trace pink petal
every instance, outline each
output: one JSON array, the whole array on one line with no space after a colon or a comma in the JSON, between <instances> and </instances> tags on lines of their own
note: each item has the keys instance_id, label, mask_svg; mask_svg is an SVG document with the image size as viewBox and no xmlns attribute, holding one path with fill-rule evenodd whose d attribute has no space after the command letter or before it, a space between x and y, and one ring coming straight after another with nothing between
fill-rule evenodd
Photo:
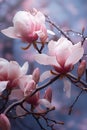
<instances>
[{"instance_id":1,"label":"pink petal","mask_svg":"<svg viewBox=\"0 0 87 130\"><path fill-rule=\"evenodd\" d=\"M0 80L4 80L7 79L8 73L9 62L6 60L2 58L0 58ZM6 79L3 79L4 78Z\"/></svg>"},{"instance_id":2,"label":"pink petal","mask_svg":"<svg viewBox=\"0 0 87 130\"><path fill-rule=\"evenodd\" d=\"M45 17L39 10L35 16L36 20L43 24L45 23Z\"/></svg>"},{"instance_id":3,"label":"pink petal","mask_svg":"<svg viewBox=\"0 0 87 130\"><path fill-rule=\"evenodd\" d=\"M39 68L37 68L33 71L32 78L37 84L39 82L40 76L40 72Z\"/></svg>"},{"instance_id":4,"label":"pink petal","mask_svg":"<svg viewBox=\"0 0 87 130\"><path fill-rule=\"evenodd\" d=\"M25 115L27 112L19 106L16 107L16 112L17 116ZM26 103L24 103L24 107L26 107ZM20 117L23 118L23 117L24 116Z\"/></svg>"},{"instance_id":5,"label":"pink petal","mask_svg":"<svg viewBox=\"0 0 87 130\"><path fill-rule=\"evenodd\" d=\"M36 54L35 56L35 60L39 63L45 65L50 65L59 66L59 65L56 60L57 59L53 56L49 56L45 54Z\"/></svg>"},{"instance_id":6,"label":"pink petal","mask_svg":"<svg viewBox=\"0 0 87 130\"><path fill-rule=\"evenodd\" d=\"M7 36L11 38L17 38L14 28L15 27L9 27L6 29L1 30L2 33Z\"/></svg>"},{"instance_id":7,"label":"pink petal","mask_svg":"<svg viewBox=\"0 0 87 130\"><path fill-rule=\"evenodd\" d=\"M10 95L9 96L9 100L19 100L23 98L23 92L19 89L15 89L13 90L12 90Z\"/></svg>"},{"instance_id":8,"label":"pink petal","mask_svg":"<svg viewBox=\"0 0 87 130\"><path fill-rule=\"evenodd\" d=\"M36 88L36 84L34 80L30 80L32 81L28 82L24 89L24 96L29 96Z\"/></svg>"},{"instance_id":9,"label":"pink petal","mask_svg":"<svg viewBox=\"0 0 87 130\"><path fill-rule=\"evenodd\" d=\"M30 105L34 105L35 108L38 104L38 101L40 96L40 92L38 92L33 95L34 96L28 97L26 99L27 103L32 104Z\"/></svg>"},{"instance_id":10,"label":"pink petal","mask_svg":"<svg viewBox=\"0 0 87 130\"><path fill-rule=\"evenodd\" d=\"M1 130L10 130L11 129L11 125L8 119L5 114L0 114L0 126Z\"/></svg>"},{"instance_id":11,"label":"pink petal","mask_svg":"<svg viewBox=\"0 0 87 130\"><path fill-rule=\"evenodd\" d=\"M10 61L9 66L8 70L9 68L8 73L8 77L10 80L14 80L16 77L17 79L20 74L20 68L19 64L15 61Z\"/></svg>"},{"instance_id":12,"label":"pink petal","mask_svg":"<svg viewBox=\"0 0 87 130\"><path fill-rule=\"evenodd\" d=\"M70 65L68 64L73 64L73 65L77 63L82 57L84 53L84 51L83 47L82 47L80 42L75 45L74 46L72 49L73 49L71 54L66 61L65 66Z\"/></svg>"},{"instance_id":13,"label":"pink petal","mask_svg":"<svg viewBox=\"0 0 87 130\"><path fill-rule=\"evenodd\" d=\"M51 104L52 98L52 89L49 87L45 92L44 98L47 99Z\"/></svg>"},{"instance_id":14,"label":"pink petal","mask_svg":"<svg viewBox=\"0 0 87 130\"><path fill-rule=\"evenodd\" d=\"M48 78L49 78L54 75L49 71L46 71L42 73L40 77L40 82L42 82Z\"/></svg>"},{"instance_id":15,"label":"pink petal","mask_svg":"<svg viewBox=\"0 0 87 130\"><path fill-rule=\"evenodd\" d=\"M29 12L24 11L20 11L16 13L13 19L13 23L14 25L15 31L17 34L17 36L21 37L22 35L30 31L31 31L32 27L32 25L31 27L33 20L32 22L33 17L32 16Z\"/></svg>"},{"instance_id":16,"label":"pink petal","mask_svg":"<svg viewBox=\"0 0 87 130\"><path fill-rule=\"evenodd\" d=\"M25 62L23 66L20 68L21 72L22 75L26 74L28 70L29 66L28 62Z\"/></svg>"},{"instance_id":17,"label":"pink petal","mask_svg":"<svg viewBox=\"0 0 87 130\"><path fill-rule=\"evenodd\" d=\"M56 48L58 43L55 41L51 40L48 44L49 54L51 55L55 55L55 48Z\"/></svg>"},{"instance_id":18,"label":"pink petal","mask_svg":"<svg viewBox=\"0 0 87 130\"><path fill-rule=\"evenodd\" d=\"M70 46L68 47L72 46L72 42L71 42L66 38L62 36L61 37L57 42L57 47L59 45L61 47L65 47L63 48Z\"/></svg>"},{"instance_id":19,"label":"pink petal","mask_svg":"<svg viewBox=\"0 0 87 130\"><path fill-rule=\"evenodd\" d=\"M32 78L32 75L26 75L19 78L19 83L18 83L21 90L24 92L25 87L27 84L27 83L31 82Z\"/></svg>"},{"instance_id":20,"label":"pink petal","mask_svg":"<svg viewBox=\"0 0 87 130\"><path fill-rule=\"evenodd\" d=\"M0 93L4 91L6 88L9 81L0 81Z\"/></svg>"},{"instance_id":21,"label":"pink petal","mask_svg":"<svg viewBox=\"0 0 87 130\"><path fill-rule=\"evenodd\" d=\"M18 11L15 15L13 19L13 23L15 27L16 22L19 22L25 25L26 23L27 22L28 22L31 15L29 12L23 11Z\"/></svg>"}]
</instances>

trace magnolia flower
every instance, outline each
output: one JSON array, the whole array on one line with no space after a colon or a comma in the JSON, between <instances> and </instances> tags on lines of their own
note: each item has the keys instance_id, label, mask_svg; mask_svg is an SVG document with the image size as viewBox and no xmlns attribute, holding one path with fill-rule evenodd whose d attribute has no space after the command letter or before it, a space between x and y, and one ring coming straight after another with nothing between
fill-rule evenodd
<instances>
[{"instance_id":1,"label":"magnolia flower","mask_svg":"<svg viewBox=\"0 0 87 130\"><path fill-rule=\"evenodd\" d=\"M1 32L7 36L13 38L18 38L22 39L22 41L30 43L35 42L39 37L42 43L44 43L47 38L47 32L45 24L45 17L41 12L36 10L35 8L32 13L30 12L24 11L20 11L16 13L13 19L13 26L3 30Z\"/></svg>"},{"instance_id":2,"label":"magnolia flower","mask_svg":"<svg viewBox=\"0 0 87 130\"><path fill-rule=\"evenodd\" d=\"M9 121L5 114L0 114L0 126L1 130L10 130L11 128L10 122Z\"/></svg>"},{"instance_id":3,"label":"magnolia flower","mask_svg":"<svg viewBox=\"0 0 87 130\"><path fill-rule=\"evenodd\" d=\"M35 60L39 63L45 65L49 65L53 66L56 71L56 72L64 74L72 70L74 64L75 64L82 58L84 51L83 47L82 47L80 42L74 45L68 40L66 38L62 37L57 41L55 41L51 40L48 45L49 52L48 50L49 55L45 54L36 54L35 56Z\"/></svg>"},{"instance_id":4,"label":"magnolia flower","mask_svg":"<svg viewBox=\"0 0 87 130\"><path fill-rule=\"evenodd\" d=\"M20 77L21 77L27 73L28 68L28 64L26 61L22 67L15 61L10 61L10 62L4 59L5 58L0 58L0 93L2 93L7 87L9 89L17 86L19 82Z\"/></svg>"}]
</instances>

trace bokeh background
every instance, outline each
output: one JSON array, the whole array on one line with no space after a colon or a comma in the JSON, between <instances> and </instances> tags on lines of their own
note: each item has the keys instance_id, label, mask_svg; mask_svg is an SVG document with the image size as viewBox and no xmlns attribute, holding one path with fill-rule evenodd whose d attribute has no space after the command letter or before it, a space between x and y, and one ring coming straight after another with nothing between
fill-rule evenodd
<instances>
[{"instance_id":1,"label":"bokeh background","mask_svg":"<svg viewBox=\"0 0 87 130\"><path fill-rule=\"evenodd\" d=\"M39 0L0 0L0 30L12 25L12 19L15 13L20 10L25 10L27 11L33 9L31 8L35 8L43 12L43 13L49 15L52 20L53 21L63 29L71 29L81 33L83 26L85 29L84 35L87 35L87 0L43 0L45 1ZM78 101L74 107L74 109L71 115L69 117L68 113L68 109L70 105L71 105L75 98L78 94L80 90L79 90L72 85L72 87L71 98L68 99L65 95L63 91L63 83L61 80L52 84L53 94L53 103L56 107L56 110L49 115L50 118L65 122L65 126L57 125L56 128L58 130L87 130L87 104L86 100L87 96L87 93L84 92L80 97ZM29 50L25 51L22 50L21 47L26 46L19 40L17 40L11 39L7 37L0 33L0 57L3 57L9 60L14 60L18 61L21 66L24 62L24 61L28 60L29 62L30 67L29 72L30 74L32 72L34 68L38 66L39 65L35 63L36 62L32 63L32 53L35 53L35 50L32 49L32 46ZM18 129L25 130L40 130L39 126L38 125L32 117L33 116L28 116L24 119L17 119L13 120L11 119L12 126L12 130L20 130ZM43 67L39 66L42 73L45 69L44 65ZM86 47L86 43L85 41L85 45ZM85 77L83 77L84 79L85 81ZM42 123L45 125L43 121ZM75 36L73 39L76 38ZM46 129L49 130L49 128Z\"/></svg>"}]
</instances>

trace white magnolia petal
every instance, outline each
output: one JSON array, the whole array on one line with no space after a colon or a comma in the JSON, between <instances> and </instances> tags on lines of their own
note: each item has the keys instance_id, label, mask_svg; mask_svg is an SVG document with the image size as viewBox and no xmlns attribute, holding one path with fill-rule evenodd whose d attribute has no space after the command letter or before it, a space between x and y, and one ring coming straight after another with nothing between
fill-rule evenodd
<instances>
[{"instance_id":1,"label":"white magnolia petal","mask_svg":"<svg viewBox=\"0 0 87 130\"><path fill-rule=\"evenodd\" d=\"M69 65L70 64L76 64L82 57L84 53L84 49L81 45L81 43L77 43L74 47L73 49L72 47L73 50L71 54L68 58L65 64L65 66Z\"/></svg>"},{"instance_id":2,"label":"white magnolia petal","mask_svg":"<svg viewBox=\"0 0 87 130\"><path fill-rule=\"evenodd\" d=\"M70 41L66 38L62 36L60 36L62 37L58 40L57 45L59 45L65 48L65 47L72 46L72 42Z\"/></svg>"},{"instance_id":3,"label":"white magnolia petal","mask_svg":"<svg viewBox=\"0 0 87 130\"><path fill-rule=\"evenodd\" d=\"M28 70L29 66L28 62L25 62L21 68L21 74L26 74Z\"/></svg>"},{"instance_id":4,"label":"white magnolia petal","mask_svg":"<svg viewBox=\"0 0 87 130\"><path fill-rule=\"evenodd\" d=\"M12 90L10 95L9 96L9 100L21 100L19 99L23 98L23 92L19 89L16 89Z\"/></svg>"},{"instance_id":5,"label":"white magnolia petal","mask_svg":"<svg viewBox=\"0 0 87 130\"><path fill-rule=\"evenodd\" d=\"M35 60L39 63L45 65L52 65L59 66L59 64L57 62L55 57L53 56L49 56L45 54L36 54L35 56Z\"/></svg>"},{"instance_id":6,"label":"white magnolia petal","mask_svg":"<svg viewBox=\"0 0 87 130\"><path fill-rule=\"evenodd\" d=\"M57 45L57 42L52 40L48 43L49 54L51 55L55 55L55 49Z\"/></svg>"},{"instance_id":7,"label":"white magnolia petal","mask_svg":"<svg viewBox=\"0 0 87 130\"><path fill-rule=\"evenodd\" d=\"M65 79L64 80L64 89L63 89L67 97L70 98L71 94L71 82L69 80Z\"/></svg>"},{"instance_id":8,"label":"white magnolia petal","mask_svg":"<svg viewBox=\"0 0 87 130\"><path fill-rule=\"evenodd\" d=\"M32 78L32 75L25 75L21 77L20 76L19 82L19 86L22 91L24 91L25 87L27 83L31 82Z\"/></svg>"},{"instance_id":9,"label":"white magnolia petal","mask_svg":"<svg viewBox=\"0 0 87 130\"><path fill-rule=\"evenodd\" d=\"M0 93L4 91L6 88L9 81L0 81Z\"/></svg>"},{"instance_id":10,"label":"white magnolia petal","mask_svg":"<svg viewBox=\"0 0 87 130\"><path fill-rule=\"evenodd\" d=\"M38 21L39 19L39 22L44 24L45 22L45 17L39 10L35 16L36 20Z\"/></svg>"},{"instance_id":11,"label":"white magnolia petal","mask_svg":"<svg viewBox=\"0 0 87 130\"><path fill-rule=\"evenodd\" d=\"M24 11L18 11L15 15L13 19L13 21L14 27L17 22L18 22L22 24L27 24L25 23L29 21L29 16L32 15L28 12Z\"/></svg>"},{"instance_id":12,"label":"white magnolia petal","mask_svg":"<svg viewBox=\"0 0 87 130\"><path fill-rule=\"evenodd\" d=\"M9 63L6 59L2 58L0 58L0 64L1 62L8 63Z\"/></svg>"},{"instance_id":13,"label":"white magnolia petal","mask_svg":"<svg viewBox=\"0 0 87 130\"><path fill-rule=\"evenodd\" d=\"M54 35L56 34L52 31L48 29L47 32L49 34Z\"/></svg>"},{"instance_id":14,"label":"white magnolia petal","mask_svg":"<svg viewBox=\"0 0 87 130\"><path fill-rule=\"evenodd\" d=\"M39 105L40 105L47 108L51 109L53 107L49 101L45 99L39 99L39 102L38 100Z\"/></svg>"},{"instance_id":15,"label":"white magnolia petal","mask_svg":"<svg viewBox=\"0 0 87 130\"><path fill-rule=\"evenodd\" d=\"M8 69L8 78L11 80L13 80L19 77L20 73L20 68L19 64L15 61L10 61Z\"/></svg>"},{"instance_id":16,"label":"white magnolia petal","mask_svg":"<svg viewBox=\"0 0 87 130\"><path fill-rule=\"evenodd\" d=\"M9 27L6 29L1 30L2 33L7 36L11 38L18 38L16 35L14 28L15 27Z\"/></svg>"},{"instance_id":17,"label":"white magnolia petal","mask_svg":"<svg viewBox=\"0 0 87 130\"><path fill-rule=\"evenodd\" d=\"M46 71L42 73L40 77L40 82L42 82L48 78L49 78L53 75L50 71Z\"/></svg>"}]
</instances>

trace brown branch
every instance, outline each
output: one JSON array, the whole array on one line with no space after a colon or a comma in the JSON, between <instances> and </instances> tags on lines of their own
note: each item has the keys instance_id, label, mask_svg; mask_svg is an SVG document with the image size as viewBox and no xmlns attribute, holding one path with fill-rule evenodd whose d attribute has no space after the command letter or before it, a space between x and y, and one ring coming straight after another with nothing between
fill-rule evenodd
<instances>
[{"instance_id":1,"label":"brown branch","mask_svg":"<svg viewBox=\"0 0 87 130\"><path fill-rule=\"evenodd\" d=\"M66 77L76 86L84 91L87 91L87 83L84 81L80 79L78 81L78 78L72 74L71 73L67 73L69 74L66 74ZM79 84L81 85L78 85Z\"/></svg>"},{"instance_id":2,"label":"brown branch","mask_svg":"<svg viewBox=\"0 0 87 130\"><path fill-rule=\"evenodd\" d=\"M4 114L6 114L13 108L18 105L20 105L24 102L26 98L25 97L20 100L15 102L14 102L9 106L7 108L4 112Z\"/></svg>"},{"instance_id":3,"label":"brown branch","mask_svg":"<svg viewBox=\"0 0 87 130\"><path fill-rule=\"evenodd\" d=\"M47 15L44 16L48 19L45 21L49 23L56 28L60 33L70 41L73 43L71 44L74 44L72 40L66 35L67 34L63 32L62 29L58 28L60 27L58 26L51 20L50 19Z\"/></svg>"},{"instance_id":4,"label":"brown branch","mask_svg":"<svg viewBox=\"0 0 87 130\"><path fill-rule=\"evenodd\" d=\"M72 104L69 108L69 110L68 114L71 115L73 108L76 103L81 95L83 91L82 89L79 94L77 96Z\"/></svg>"},{"instance_id":5,"label":"brown branch","mask_svg":"<svg viewBox=\"0 0 87 130\"><path fill-rule=\"evenodd\" d=\"M53 83L55 81L60 77L60 74L56 76L43 85L37 88L36 89L30 96L32 96L37 92L45 88L49 85Z\"/></svg>"}]
</instances>

